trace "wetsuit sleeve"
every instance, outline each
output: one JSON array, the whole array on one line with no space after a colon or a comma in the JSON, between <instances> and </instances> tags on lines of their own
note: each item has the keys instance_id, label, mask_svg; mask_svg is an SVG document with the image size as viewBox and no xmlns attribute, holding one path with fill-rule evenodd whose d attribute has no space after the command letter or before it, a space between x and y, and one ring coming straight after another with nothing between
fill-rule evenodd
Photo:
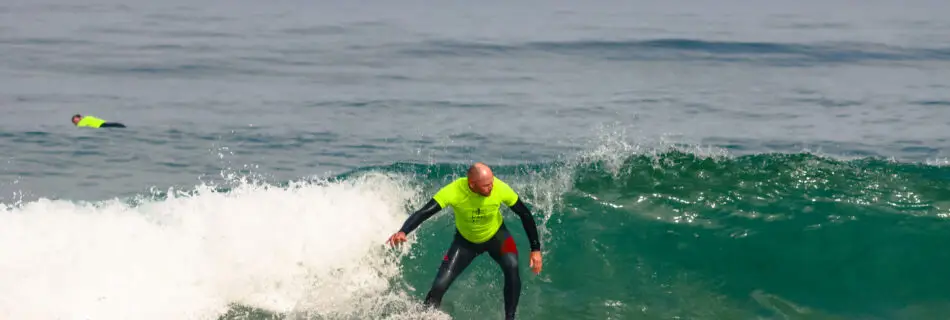
<instances>
[{"instance_id":1,"label":"wetsuit sleeve","mask_svg":"<svg viewBox=\"0 0 950 320\"><path fill-rule=\"evenodd\" d=\"M430 199L424 206L412 214L404 223L400 230L402 232L408 235L412 231L416 229L420 224L442 209L441 205L434 199Z\"/></svg>"},{"instance_id":2,"label":"wetsuit sleeve","mask_svg":"<svg viewBox=\"0 0 950 320\"><path fill-rule=\"evenodd\" d=\"M530 211L522 201L519 198L510 208L519 216L526 232L530 245L531 251L540 251L540 243L536 224Z\"/></svg>"}]
</instances>

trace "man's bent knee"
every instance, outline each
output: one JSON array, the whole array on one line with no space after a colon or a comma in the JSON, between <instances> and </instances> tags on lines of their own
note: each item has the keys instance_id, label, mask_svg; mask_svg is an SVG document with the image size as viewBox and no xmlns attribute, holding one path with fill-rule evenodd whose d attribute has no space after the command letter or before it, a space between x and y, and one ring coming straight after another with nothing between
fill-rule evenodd
<instances>
[{"instance_id":1,"label":"man's bent knee","mask_svg":"<svg viewBox=\"0 0 950 320\"><path fill-rule=\"evenodd\" d=\"M449 277L441 277L434 282L430 290L430 293L440 298L447 290L449 286Z\"/></svg>"},{"instance_id":2,"label":"man's bent knee","mask_svg":"<svg viewBox=\"0 0 950 320\"><path fill-rule=\"evenodd\" d=\"M518 256L514 254L506 254L501 257L500 261L500 266L504 272L508 273L509 272L513 272L518 273Z\"/></svg>"}]
</instances>

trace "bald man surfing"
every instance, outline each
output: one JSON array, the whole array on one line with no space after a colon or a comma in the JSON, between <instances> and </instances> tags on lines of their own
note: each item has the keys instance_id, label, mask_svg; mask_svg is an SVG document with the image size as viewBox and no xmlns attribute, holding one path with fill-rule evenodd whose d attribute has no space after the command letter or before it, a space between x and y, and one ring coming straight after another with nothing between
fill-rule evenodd
<instances>
[{"instance_id":1,"label":"bald man surfing","mask_svg":"<svg viewBox=\"0 0 950 320\"><path fill-rule=\"evenodd\" d=\"M466 178L460 178L445 186L434 195L431 200L407 219L400 230L391 236L388 241L392 246L406 241L406 235L415 229L424 221L447 206L451 206L454 210L456 231L453 242L444 257L435 279L425 301L426 305L438 308L445 293L457 276L479 255L486 252L500 265L504 275L504 302L506 319L514 319L521 290L520 274L518 268L518 252L515 242L505 226L500 210L501 204L505 204L520 217L528 238L531 250L530 257L530 266L536 274L541 271L542 261L540 244L536 224L530 212L518 195L509 185L495 177L489 167L482 163L476 163L469 168Z\"/></svg>"}]
</instances>

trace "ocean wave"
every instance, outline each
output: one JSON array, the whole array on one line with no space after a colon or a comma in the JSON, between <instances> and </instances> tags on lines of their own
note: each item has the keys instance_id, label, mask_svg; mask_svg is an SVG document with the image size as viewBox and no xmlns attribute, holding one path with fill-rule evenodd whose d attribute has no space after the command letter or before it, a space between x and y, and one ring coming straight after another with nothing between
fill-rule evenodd
<instances>
[{"instance_id":1,"label":"ocean wave","mask_svg":"<svg viewBox=\"0 0 950 320\"><path fill-rule=\"evenodd\" d=\"M546 270L539 276L525 276L520 319L621 317L714 319L726 317L791 316L805 318L939 314L949 278L936 272L950 267L950 258L938 244L949 241L950 218L950 167L920 163L903 163L881 158L838 159L811 153L766 153L736 156L717 150L671 145L646 147L608 139L595 148L553 162L494 166L495 174L513 186L537 216L546 259ZM369 166L327 178L307 178L273 185L244 175L229 176L230 184L200 186L190 190L157 190L131 198L91 203L47 199L7 205L0 218L0 265L7 277L1 279L15 295L0 301L0 313L16 318L85 316L98 318L263 319L291 317L304 319L489 317L500 312L500 276L491 262L476 262L453 286L443 311L424 310L420 304L453 231L452 214L437 214L412 234L410 245L393 251L381 244L412 211L446 183L464 174L466 163L397 163ZM526 239L519 221L506 213L506 221L522 251ZM29 303L42 295L43 306Z\"/></svg>"},{"instance_id":2,"label":"ocean wave","mask_svg":"<svg viewBox=\"0 0 950 320\"><path fill-rule=\"evenodd\" d=\"M819 63L852 63L872 61L950 61L950 48L928 48L902 47L873 43L849 42L799 43L725 41L674 38L641 40L592 40L501 43L437 40L410 45L401 52L405 54L422 57L448 56L474 57L534 54L539 55L545 54L609 60L665 60L741 62L775 64Z\"/></svg>"}]
</instances>

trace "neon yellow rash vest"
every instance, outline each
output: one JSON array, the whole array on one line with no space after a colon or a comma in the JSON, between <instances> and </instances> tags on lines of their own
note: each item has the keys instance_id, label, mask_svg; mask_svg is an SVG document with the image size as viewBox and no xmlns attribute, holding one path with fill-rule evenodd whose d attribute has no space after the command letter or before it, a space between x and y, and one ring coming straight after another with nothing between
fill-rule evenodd
<instances>
[{"instance_id":1,"label":"neon yellow rash vest","mask_svg":"<svg viewBox=\"0 0 950 320\"><path fill-rule=\"evenodd\" d=\"M77 127L86 127L99 128L102 124L106 122L105 120L91 116L85 116L77 123Z\"/></svg>"},{"instance_id":2,"label":"neon yellow rash vest","mask_svg":"<svg viewBox=\"0 0 950 320\"><path fill-rule=\"evenodd\" d=\"M503 221L500 210L501 203L511 207L517 202L518 196L509 185L497 178L493 178L493 187L490 195L486 197L472 191L469 187L467 178L459 178L438 191L433 197L438 204L443 208L451 206L454 212L456 228L464 238L474 243L482 243L490 239L500 227Z\"/></svg>"}]
</instances>

